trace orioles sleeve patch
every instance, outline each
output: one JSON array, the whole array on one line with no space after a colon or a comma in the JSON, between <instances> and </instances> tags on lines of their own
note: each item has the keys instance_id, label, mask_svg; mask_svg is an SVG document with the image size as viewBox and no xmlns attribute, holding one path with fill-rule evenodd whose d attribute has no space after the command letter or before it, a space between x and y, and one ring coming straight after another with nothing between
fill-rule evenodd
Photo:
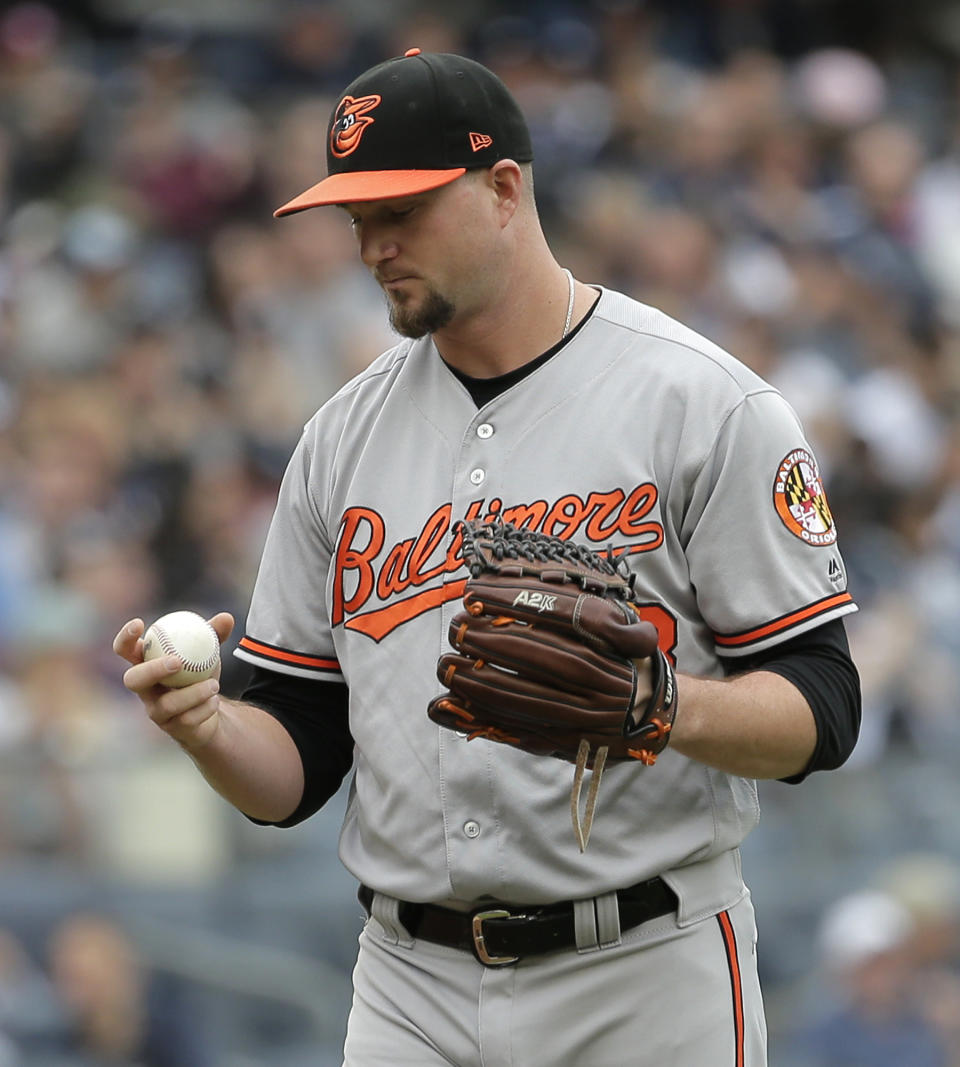
<instances>
[{"instance_id":1,"label":"orioles sleeve patch","mask_svg":"<svg viewBox=\"0 0 960 1067\"><path fill-rule=\"evenodd\" d=\"M798 448L787 454L779 464L773 487L773 500L779 517L791 534L813 546L819 547L831 545L837 540L837 532L816 461L812 454L806 449Z\"/></svg>"}]
</instances>

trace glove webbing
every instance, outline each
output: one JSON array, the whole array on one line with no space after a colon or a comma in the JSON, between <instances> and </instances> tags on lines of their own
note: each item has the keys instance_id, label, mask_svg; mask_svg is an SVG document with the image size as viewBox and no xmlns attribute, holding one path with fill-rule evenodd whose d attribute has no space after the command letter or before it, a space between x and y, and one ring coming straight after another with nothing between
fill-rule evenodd
<instances>
[{"instance_id":1,"label":"glove webbing","mask_svg":"<svg viewBox=\"0 0 960 1067\"><path fill-rule=\"evenodd\" d=\"M583 567L621 583L628 590L632 585L632 576L624 572L614 558L612 550L605 556L575 542L567 541L533 530L504 523L481 525L461 522L458 528L462 537L462 557L467 563L472 576L477 578L491 567L484 560L484 554L499 562L506 560L526 560L532 563L556 563ZM577 574L573 569L567 576L574 580L589 580L588 575Z\"/></svg>"}]
</instances>

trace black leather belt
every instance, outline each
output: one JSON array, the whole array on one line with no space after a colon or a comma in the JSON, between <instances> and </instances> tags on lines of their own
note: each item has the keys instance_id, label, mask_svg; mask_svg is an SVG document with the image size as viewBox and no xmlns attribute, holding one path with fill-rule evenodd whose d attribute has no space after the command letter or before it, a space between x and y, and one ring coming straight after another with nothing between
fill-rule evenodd
<instances>
[{"instance_id":1,"label":"black leather belt","mask_svg":"<svg viewBox=\"0 0 960 1067\"><path fill-rule=\"evenodd\" d=\"M434 905L400 902L399 919L411 936L473 953L479 961L489 966L512 964L523 958L574 946L576 942L573 901L549 905L508 905L494 902L470 912L463 912ZM677 896L659 876L617 892L621 932L677 909ZM368 886L361 885L357 895L369 914L374 894Z\"/></svg>"}]
</instances>

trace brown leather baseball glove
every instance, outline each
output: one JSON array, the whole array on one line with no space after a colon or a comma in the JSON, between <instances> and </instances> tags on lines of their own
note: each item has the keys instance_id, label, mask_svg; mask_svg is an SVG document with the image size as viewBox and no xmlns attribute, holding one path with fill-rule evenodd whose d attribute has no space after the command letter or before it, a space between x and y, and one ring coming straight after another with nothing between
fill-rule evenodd
<instances>
[{"instance_id":1,"label":"brown leather baseball glove","mask_svg":"<svg viewBox=\"0 0 960 1067\"><path fill-rule=\"evenodd\" d=\"M676 709L676 684L672 666L659 648L656 628L640 619L631 602L633 578L625 576L611 559L576 544L506 523L486 524L475 521L460 524L464 557L470 572L463 601L465 610L453 617L448 636L455 651L439 657L437 674L447 690L428 705L428 714L436 723L467 735L509 744L534 754L559 757L577 765L571 807L581 849L585 847L603 765L610 760L634 760L650 765L667 744ZM585 821L579 818L580 786L586 766L594 768Z\"/></svg>"}]
</instances>

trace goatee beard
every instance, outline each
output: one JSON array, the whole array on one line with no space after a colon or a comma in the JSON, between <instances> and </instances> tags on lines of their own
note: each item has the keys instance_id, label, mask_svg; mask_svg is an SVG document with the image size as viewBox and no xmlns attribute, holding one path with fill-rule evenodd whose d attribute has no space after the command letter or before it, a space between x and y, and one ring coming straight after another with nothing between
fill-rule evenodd
<instances>
[{"instance_id":1,"label":"goatee beard","mask_svg":"<svg viewBox=\"0 0 960 1067\"><path fill-rule=\"evenodd\" d=\"M436 291L428 289L421 307L408 309L402 304L389 302L389 318L391 326L401 336L413 339L417 339L434 332L448 324L453 319L456 309L452 303Z\"/></svg>"}]
</instances>

